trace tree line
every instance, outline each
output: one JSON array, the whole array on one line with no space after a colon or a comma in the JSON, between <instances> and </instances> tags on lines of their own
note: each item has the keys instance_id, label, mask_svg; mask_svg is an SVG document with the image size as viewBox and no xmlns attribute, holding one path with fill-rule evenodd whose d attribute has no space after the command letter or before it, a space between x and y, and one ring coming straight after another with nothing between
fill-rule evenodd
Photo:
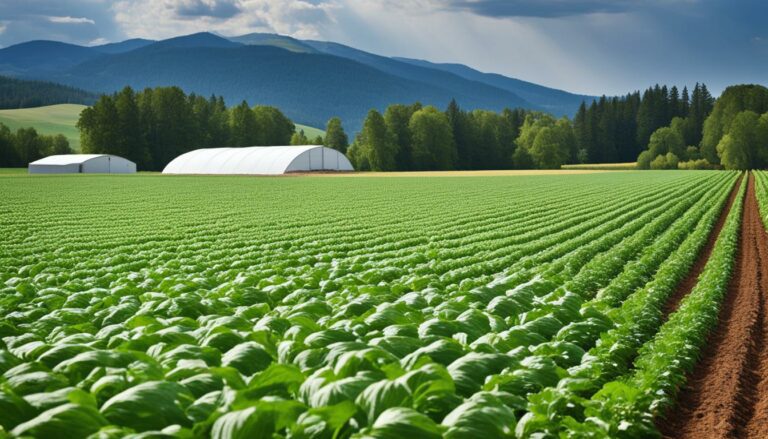
<instances>
[{"instance_id":1,"label":"tree line","mask_svg":"<svg viewBox=\"0 0 768 439\"><path fill-rule=\"evenodd\" d=\"M55 104L69 103L84 104L92 104L96 99L96 95L86 91L71 87L53 83L40 81L23 80L4 76L0 76L0 109L8 109L29 108Z\"/></svg>"},{"instance_id":2,"label":"tree line","mask_svg":"<svg viewBox=\"0 0 768 439\"><path fill-rule=\"evenodd\" d=\"M681 119L681 131L686 145L694 145L699 143L704 120L713 108L714 100L705 85L697 83L691 93L686 86L681 91L675 86L670 87L656 85L645 90L642 94L638 91L622 97L602 97L588 105L583 102L574 118L573 123L580 163L606 163L635 161L641 151L647 149L651 136L657 129L670 125L674 119Z\"/></svg>"},{"instance_id":3,"label":"tree line","mask_svg":"<svg viewBox=\"0 0 768 439\"><path fill-rule=\"evenodd\" d=\"M193 94L187 95L178 87L148 88L139 92L127 87L114 94L101 96L95 104L82 112L77 125L80 131L82 150L86 153L114 154L134 161L141 170L162 170L166 164L179 155L194 149L213 147L236 147L260 145L287 145L295 131L294 123L275 107L263 106L250 107L245 101L238 105L228 109L222 97L213 96L206 98Z\"/></svg>"},{"instance_id":4,"label":"tree line","mask_svg":"<svg viewBox=\"0 0 768 439\"><path fill-rule=\"evenodd\" d=\"M444 111L418 104L388 106L383 115L374 109L369 112L362 129L350 149L349 157L358 170L496 169L557 168L564 164L628 162L635 161L642 150L646 149L653 133L659 128L676 123L686 144L698 144L701 140L703 123L713 108L714 100L705 85L697 83L691 93L686 86L681 91L675 86L670 87L657 85L622 97L602 97L589 104L583 102L572 121L566 118L557 119L549 114L518 109L506 109L499 113L483 110L463 111L454 100Z\"/></svg>"},{"instance_id":5,"label":"tree line","mask_svg":"<svg viewBox=\"0 0 768 439\"><path fill-rule=\"evenodd\" d=\"M668 125L658 128L650 137L648 148L640 153L637 159L638 169L707 169L720 168L741 170L768 167L768 88L758 85L735 85L727 88L717 100L703 119L696 119L694 123L690 117L674 117Z\"/></svg>"},{"instance_id":6,"label":"tree line","mask_svg":"<svg viewBox=\"0 0 768 439\"><path fill-rule=\"evenodd\" d=\"M387 107L383 114L374 109L370 110L359 133L350 147L347 155L357 170L390 171L469 169L505 169L530 166L528 160L516 162L513 156L516 148L516 142L523 129L528 129L546 116L540 113L534 113L519 109L506 109L499 113L482 110L465 111L453 100L444 112L433 106L395 104ZM548 116L547 121L554 120Z\"/></svg>"},{"instance_id":7,"label":"tree line","mask_svg":"<svg viewBox=\"0 0 768 439\"><path fill-rule=\"evenodd\" d=\"M193 94L186 95L179 87L166 87L148 88L137 92L128 86L114 94L101 96L95 104L82 112L77 125L80 131L82 149L84 153L114 154L134 161L141 170L161 170L178 155L200 148L319 144L325 144L346 153L347 137L338 118L331 119L328 124L326 138L307 139L303 131L296 132L295 124L275 107L259 105L252 107L245 101L228 109L222 97L214 96L207 98Z\"/></svg>"},{"instance_id":8,"label":"tree line","mask_svg":"<svg viewBox=\"0 0 768 439\"><path fill-rule=\"evenodd\" d=\"M67 139L62 134L54 135L41 135L33 128L19 128L14 132L7 126L0 122L0 168L7 167L25 167L29 163L50 155L61 154L69 154L73 152Z\"/></svg>"},{"instance_id":9,"label":"tree line","mask_svg":"<svg viewBox=\"0 0 768 439\"><path fill-rule=\"evenodd\" d=\"M178 87L148 88L138 92L128 87L116 93L99 97L95 104L82 112L77 125L80 130L82 152L115 154L136 162L140 169L159 170L178 155L197 148L284 145L323 144L347 154L357 170L412 170L557 168L569 163L600 163L636 160L641 152L653 146L640 160L643 167L670 167L689 160L719 160L716 147L706 138L705 121L714 107L714 100L704 84L696 84L692 91L659 85L621 97L602 97L589 104L583 103L572 121L567 118L557 119L549 114L521 109L506 109L500 112L462 109L454 99L444 110L418 103L389 105L383 112L371 109L351 145L339 118L330 119L326 128L326 135L310 138L277 108L260 105L252 107L246 102L228 108L222 97L186 94Z\"/></svg>"}]
</instances>

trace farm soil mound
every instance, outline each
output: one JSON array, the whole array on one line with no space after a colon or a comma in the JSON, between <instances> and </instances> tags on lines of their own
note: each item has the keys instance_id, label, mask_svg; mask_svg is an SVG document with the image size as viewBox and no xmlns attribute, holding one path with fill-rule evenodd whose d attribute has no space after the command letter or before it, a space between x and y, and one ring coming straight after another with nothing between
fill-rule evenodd
<instances>
[{"instance_id":1,"label":"farm soil mound","mask_svg":"<svg viewBox=\"0 0 768 439\"><path fill-rule=\"evenodd\" d=\"M698 281L700 275L704 269L727 218L729 212L738 195L742 177L739 177L732 189L729 197L713 229L708 237L706 244L700 251L695 261L688 274L678 285L676 289L667 301L664 308L664 321L666 321L669 315L676 311L679 306L682 299L690 293Z\"/></svg>"},{"instance_id":2,"label":"farm soil mound","mask_svg":"<svg viewBox=\"0 0 768 439\"><path fill-rule=\"evenodd\" d=\"M692 373L685 388L681 389L677 406L660 421L658 426L665 438L768 438L768 241L768 237L760 217L755 191L754 179L750 174L745 201L735 269L720 314L720 324L710 336L701 360Z\"/></svg>"}]
</instances>

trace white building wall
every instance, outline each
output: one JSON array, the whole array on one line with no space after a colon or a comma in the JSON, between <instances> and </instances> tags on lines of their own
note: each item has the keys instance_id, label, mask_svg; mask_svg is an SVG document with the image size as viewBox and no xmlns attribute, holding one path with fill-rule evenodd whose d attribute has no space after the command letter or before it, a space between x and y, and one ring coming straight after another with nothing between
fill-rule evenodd
<instances>
[{"instance_id":1,"label":"white building wall","mask_svg":"<svg viewBox=\"0 0 768 439\"><path fill-rule=\"evenodd\" d=\"M319 148L315 149L309 150L310 154L310 161L309 170L321 170L325 169L324 166L323 155L324 148Z\"/></svg>"},{"instance_id":2,"label":"white building wall","mask_svg":"<svg viewBox=\"0 0 768 439\"><path fill-rule=\"evenodd\" d=\"M34 164L30 164L27 171L31 174L62 174L79 173L79 164L56 165Z\"/></svg>"},{"instance_id":3,"label":"white building wall","mask_svg":"<svg viewBox=\"0 0 768 439\"><path fill-rule=\"evenodd\" d=\"M309 170L311 166L311 150L305 152L301 154L291 161L287 168L286 167L282 173L289 172L297 172Z\"/></svg>"},{"instance_id":4,"label":"white building wall","mask_svg":"<svg viewBox=\"0 0 768 439\"><path fill-rule=\"evenodd\" d=\"M42 173L49 174L78 173L136 173L136 164L121 157L108 155L86 154L66 154L49 156L31 163L27 166L30 174L38 174Z\"/></svg>"},{"instance_id":5,"label":"white building wall","mask_svg":"<svg viewBox=\"0 0 768 439\"><path fill-rule=\"evenodd\" d=\"M109 162L110 160L108 156L101 156L99 157L93 158L86 161L82 164L81 173L110 173L110 166Z\"/></svg>"},{"instance_id":6,"label":"white building wall","mask_svg":"<svg viewBox=\"0 0 768 439\"><path fill-rule=\"evenodd\" d=\"M137 172L136 164L128 160L118 157L112 156L110 158L109 167L110 165L109 171L110 173L119 174L128 174Z\"/></svg>"}]
</instances>

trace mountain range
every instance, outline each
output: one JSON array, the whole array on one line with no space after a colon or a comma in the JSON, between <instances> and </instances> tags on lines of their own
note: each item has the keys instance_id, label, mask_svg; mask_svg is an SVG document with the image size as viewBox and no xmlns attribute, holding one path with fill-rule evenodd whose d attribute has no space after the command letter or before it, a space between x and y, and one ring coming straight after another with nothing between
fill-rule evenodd
<instances>
[{"instance_id":1,"label":"mountain range","mask_svg":"<svg viewBox=\"0 0 768 439\"><path fill-rule=\"evenodd\" d=\"M129 85L135 88L176 85L189 92L205 95L222 95L230 106L244 100L252 104L275 105L296 122L314 126L323 126L330 117L340 116L349 130L358 131L368 110L374 108L382 110L390 104L420 102L444 108L452 98L466 109L480 108L498 111L504 108L524 108L545 111L558 115L573 115L582 101L590 101L595 97L575 94L496 74L484 73L460 64L438 64L421 60L385 57L333 42L302 40L280 35L257 33L228 38L210 33L198 33L159 41L134 39L99 46L87 47L53 41L32 41L0 49L0 75L55 82L97 93L110 93Z\"/></svg>"}]
</instances>

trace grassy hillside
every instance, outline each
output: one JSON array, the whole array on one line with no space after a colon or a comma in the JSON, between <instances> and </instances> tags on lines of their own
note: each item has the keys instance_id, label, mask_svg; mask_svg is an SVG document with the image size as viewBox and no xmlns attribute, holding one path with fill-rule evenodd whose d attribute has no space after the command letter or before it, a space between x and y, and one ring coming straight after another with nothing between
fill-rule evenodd
<instances>
[{"instance_id":1,"label":"grassy hillside","mask_svg":"<svg viewBox=\"0 0 768 439\"><path fill-rule=\"evenodd\" d=\"M295 124L297 131L303 130L308 139L313 139L318 136L325 136L325 131L320 129L309 126L299 124Z\"/></svg>"},{"instance_id":2,"label":"grassy hillside","mask_svg":"<svg viewBox=\"0 0 768 439\"><path fill-rule=\"evenodd\" d=\"M62 134L69 140L70 144L77 152L80 148L79 134L76 125L80 112L87 106L74 104L61 104L56 105L25 109L0 110L0 122L8 126L13 130L25 127L34 127L40 134ZM313 127L296 124L297 130L303 129L308 138L313 138L319 135L324 136L324 131Z\"/></svg>"},{"instance_id":3,"label":"grassy hillside","mask_svg":"<svg viewBox=\"0 0 768 439\"><path fill-rule=\"evenodd\" d=\"M0 110L0 122L8 126L14 130L18 128L29 127L34 127L40 134L63 134L69 141L73 149L79 150L80 146L79 132L75 126L80 113L87 106L75 104L61 104L34 108L6 110Z\"/></svg>"}]
</instances>

